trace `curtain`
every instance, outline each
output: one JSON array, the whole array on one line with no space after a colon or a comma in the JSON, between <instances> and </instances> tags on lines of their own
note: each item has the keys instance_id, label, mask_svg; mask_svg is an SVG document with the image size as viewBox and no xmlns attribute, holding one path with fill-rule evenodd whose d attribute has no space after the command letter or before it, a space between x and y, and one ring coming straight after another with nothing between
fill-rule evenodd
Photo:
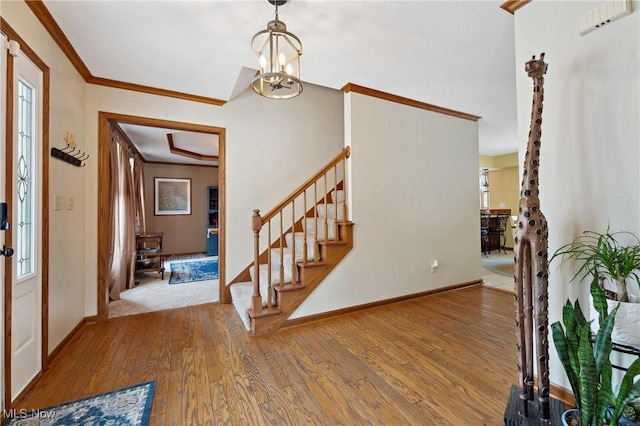
<instances>
[{"instance_id":1,"label":"curtain","mask_svg":"<svg viewBox=\"0 0 640 426\"><path fill-rule=\"evenodd\" d=\"M139 155L134 155L133 176L134 190L135 212L135 216L136 224L135 222L136 233L145 233L146 229L145 201L144 178L144 164Z\"/></svg>"},{"instance_id":2,"label":"curtain","mask_svg":"<svg viewBox=\"0 0 640 426\"><path fill-rule=\"evenodd\" d=\"M117 128L111 125L110 132L110 215L112 234L110 238L109 292L110 300L120 300L120 292L133 286L135 269L135 211L133 177L128 146L125 140L121 136Z\"/></svg>"}]
</instances>

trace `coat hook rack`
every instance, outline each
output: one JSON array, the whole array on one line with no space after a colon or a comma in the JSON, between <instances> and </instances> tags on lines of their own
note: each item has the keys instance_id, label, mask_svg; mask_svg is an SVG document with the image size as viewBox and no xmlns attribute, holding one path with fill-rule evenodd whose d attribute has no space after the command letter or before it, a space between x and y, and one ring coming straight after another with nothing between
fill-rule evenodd
<instances>
[{"instance_id":1,"label":"coat hook rack","mask_svg":"<svg viewBox=\"0 0 640 426\"><path fill-rule=\"evenodd\" d=\"M85 160L89 159L89 155L82 151L78 149L74 140L74 135L68 132L65 135L64 139L66 143L66 147L59 149L55 147L51 148L51 156L54 157L78 167L82 167L86 166Z\"/></svg>"}]
</instances>

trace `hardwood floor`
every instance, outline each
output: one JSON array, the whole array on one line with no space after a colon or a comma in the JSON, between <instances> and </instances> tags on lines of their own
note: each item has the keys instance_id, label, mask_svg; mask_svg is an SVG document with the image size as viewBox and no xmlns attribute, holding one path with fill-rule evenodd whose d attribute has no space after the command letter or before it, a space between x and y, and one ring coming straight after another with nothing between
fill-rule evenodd
<instances>
[{"instance_id":1,"label":"hardwood floor","mask_svg":"<svg viewBox=\"0 0 640 426\"><path fill-rule=\"evenodd\" d=\"M29 409L46 407L151 380L156 382L150 425L354 425L359 424L406 425L501 425L510 387L516 380L513 316L513 295L476 285L471 288L426 297L282 330L274 335L252 338L244 330L231 305L204 305L113 319L105 323L85 325L68 346L63 349L37 384L15 407Z\"/></svg>"}]
</instances>

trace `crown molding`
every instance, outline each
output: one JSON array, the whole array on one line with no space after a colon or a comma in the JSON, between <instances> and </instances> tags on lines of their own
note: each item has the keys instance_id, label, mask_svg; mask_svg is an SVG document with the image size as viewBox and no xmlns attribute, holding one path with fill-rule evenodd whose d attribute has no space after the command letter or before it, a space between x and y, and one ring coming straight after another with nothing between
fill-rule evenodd
<instances>
[{"instance_id":1,"label":"crown molding","mask_svg":"<svg viewBox=\"0 0 640 426\"><path fill-rule=\"evenodd\" d=\"M500 6L503 9L512 14L514 14L516 10L517 10L524 6L532 1L533 0L508 0Z\"/></svg>"},{"instance_id":2,"label":"crown molding","mask_svg":"<svg viewBox=\"0 0 640 426\"><path fill-rule=\"evenodd\" d=\"M31 10L85 81L87 83L156 95L181 99L220 106L227 102L223 100L186 93L125 82L119 81L93 76L55 20L42 1L43 0L25 0L26 4Z\"/></svg>"},{"instance_id":3,"label":"crown molding","mask_svg":"<svg viewBox=\"0 0 640 426\"><path fill-rule=\"evenodd\" d=\"M219 161L219 156L201 154L196 152L177 147L176 147L174 143L172 134L168 133L167 136L169 148L170 152L174 154L198 160L205 161Z\"/></svg>"},{"instance_id":4,"label":"crown molding","mask_svg":"<svg viewBox=\"0 0 640 426\"><path fill-rule=\"evenodd\" d=\"M341 90L345 93L352 92L358 93L369 96L417 108L431 111L468 120L473 121L477 121L482 117L474 115L446 108L430 104L407 98L368 88L351 83L347 83Z\"/></svg>"},{"instance_id":5,"label":"crown molding","mask_svg":"<svg viewBox=\"0 0 640 426\"><path fill-rule=\"evenodd\" d=\"M131 83L91 76L91 77L85 80L87 83L126 90L174 98L209 104L220 106L224 105L227 101L196 95L174 91Z\"/></svg>"}]
</instances>

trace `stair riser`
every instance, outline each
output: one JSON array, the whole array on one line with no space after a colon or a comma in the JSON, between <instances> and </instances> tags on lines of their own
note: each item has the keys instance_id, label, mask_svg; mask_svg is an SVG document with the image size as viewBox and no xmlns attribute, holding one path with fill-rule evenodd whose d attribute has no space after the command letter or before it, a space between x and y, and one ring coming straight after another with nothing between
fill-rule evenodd
<instances>
[{"instance_id":1,"label":"stair riser","mask_svg":"<svg viewBox=\"0 0 640 426\"><path fill-rule=\"evenodd\" d=\"M316 207L317 214L319 218L327 217L328 219L337 220L341 222L345 221L345 213L346 211L344 203L339 203L335 204L331 203L326 204L318 204Z\"/></svg>"},{"instance_id":2,"label":"stair riser","mask_svg":"<svg viewBox=\"0 0 640 426\"><path fill-rule=\"evenodd\" d=\"M304 250L305 244L304 232L295 232L295 244L296 260L301 261L304 257ZM316 242L314 237L307 235L307 260L313 260L315 254ZM290 248L294 247L294 239L292 233L287 233L285 236L286 247Z\"/></svg>"},{"instance_id":3,"label":"stair riser","mask_svg":"<svg viewBox=\"0 0 640 426\"><path fill-rule=\"evenodd\" d=\"M252 319L252 323L253 335L263 335L270 334L278 330L286 321L291 314L315 289L324 279L347 254L352 249L353 245L352 240L347 240L343 244L337 243L325 246L327 258L322 262L326 262L326 266L321 266L311 265L307 267L300 267L300 281L305 286L296 291L277 292L277 296L278 306L283 310L282 314L266 317ZM353 235L351 231L341 229L340 232L347 236ZM351 224L341 224L339 228L351 227Z\"/></svg>"},{"instance_id":4,"label":"stair riser","mask_svg":"<svg viewBox=\"0 0 640 426\"><path fill-rule=\"evenodd\" d=\"M325 236L325 231L328 227L327 239L331 240L335 239L335 221L332 219L327 219L327 223L325 225L325 221L322 217L317 219L317 227L315 218L306 218L303 224L307 231L308 236L313 237L319 241L324 240Z\"/></svg>"}]
</instances>

